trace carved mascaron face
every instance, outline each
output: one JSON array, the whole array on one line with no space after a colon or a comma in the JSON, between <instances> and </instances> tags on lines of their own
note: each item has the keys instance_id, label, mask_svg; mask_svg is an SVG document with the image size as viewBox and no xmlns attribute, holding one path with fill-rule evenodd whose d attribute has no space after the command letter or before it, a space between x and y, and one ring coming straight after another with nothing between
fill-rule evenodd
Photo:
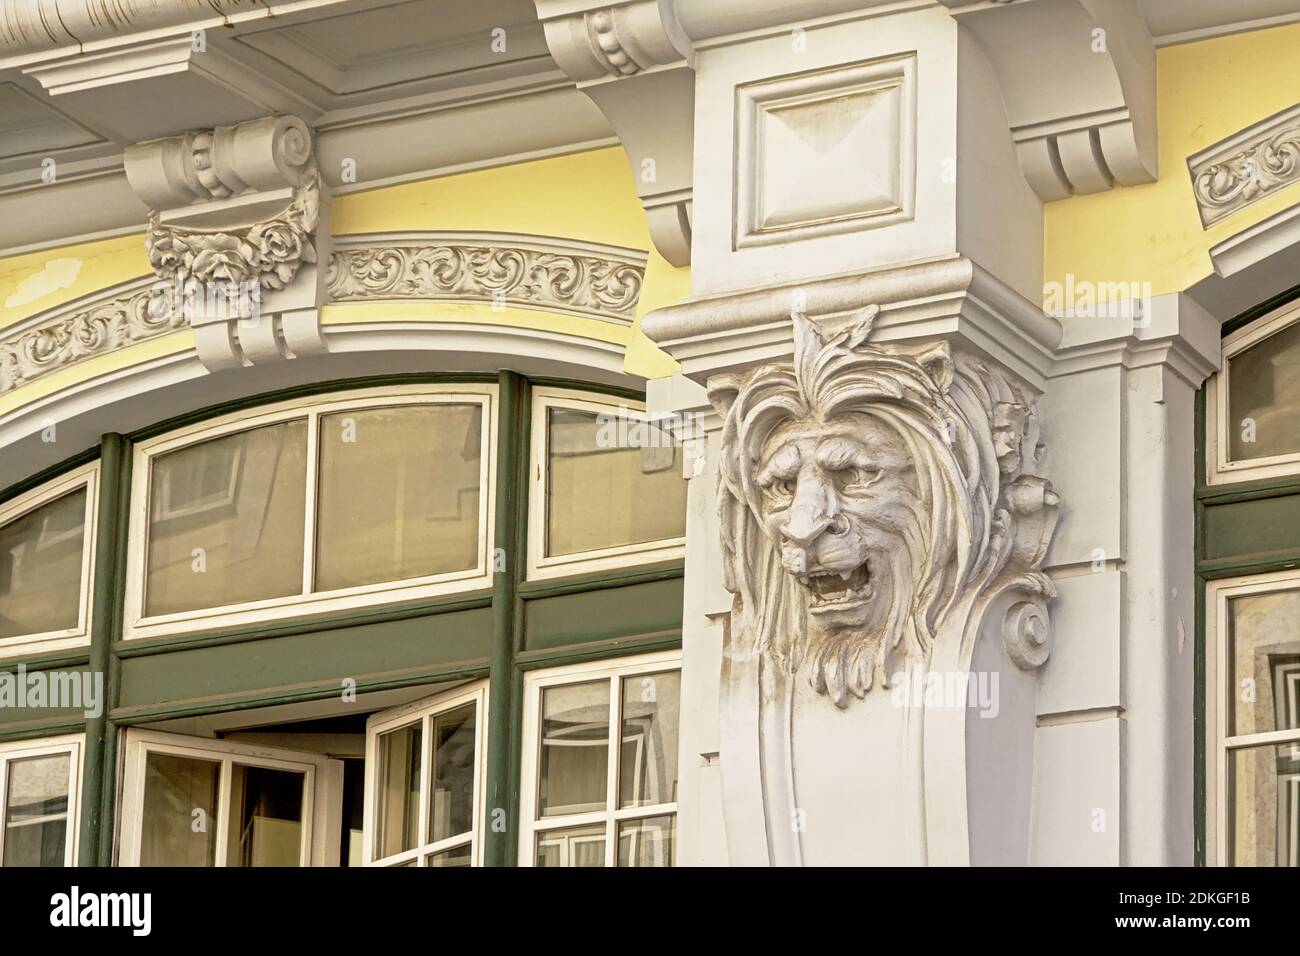
<instances>
[{"instance_id":1,"label":"carved mascaron face","mask_svg":"<svg viewBox=\"0 0 1300 956\"><path fill-rule=\"evenodd\" d=\"M873 628L881 624L888 610L894 569L907 550L902 528L916 516L919 502L914 468L898 435L866 414L847 414L828 421L790 420L775 428L764 444L756 478L762 494L760 519L768 536L780 549L783 566L807 593L810 611L824 629Z\"/></svg>"}]
</instances>

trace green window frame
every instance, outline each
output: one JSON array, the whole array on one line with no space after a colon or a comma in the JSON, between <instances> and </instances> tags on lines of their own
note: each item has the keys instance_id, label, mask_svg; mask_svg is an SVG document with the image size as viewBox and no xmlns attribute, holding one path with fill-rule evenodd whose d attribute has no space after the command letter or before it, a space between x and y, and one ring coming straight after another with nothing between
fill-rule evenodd
<instances>
[{"instance_id":1,"label":"green window frame","mask_svg":"<svg viewBox=\"0 0 1300 956\"><path fill-rule=\"evenodd\" d=\"M1230 603L1237 597L1272 593L1300 586L1300 454L1233 463L1224 451L1229 423L1225 408L1225 376L1222 371L1211 378L1197 396L1194 519L1196 559L1195 756L1194 802L1195 860L1198 865L1227 865L1230 760L1255 748L1300 739L1300 733L1282 731L1259 734L1238 734L1229 727L1228 712L1233 700L1232 667L1227 650L1231 637ZM1272 334L1300 323L1300 289L1299 285L1225 323L1222 330L1225 359L1239 354Z\"/></svg>"},{"instance_id":2,"label":"green window frame","mask_svg":"<svg viewBox=\"0 0 1300 956\"><path fill-rule=\"evenodd\" d=\"M581 392L595 401L634 406L644 398L639 392L569 380L531 378L506 370L496 374L419 374L330 381L249 397L166 420L129 434L106 434L96 447L0 493L0 506L82 466L97 468L87 644L0 660L0 670L89 670L105 674L104 713L88 718L79 711L0 712L0 740L36 741L60 734L85 733L76 858L79 865L113 865L124 729L170 720L337 698L341 679L350 680L357 694L487 680L488 696L483 802L486 819L480 849L483 865L512 865L517 861L523 680L530 670L681 648L682 557L678 556L607 568L576 567L563 577L528 579L530 433L534 390L559 389ZM253 415L278 403L326 402L345 392L370 389L412 389L432 386L494 391L495 397L490 546L493 574L471 589L283 618L231 622L200 630L128 637L126 625L133 476L140 447L230 416Z\"/></svg>"}]
</instances>

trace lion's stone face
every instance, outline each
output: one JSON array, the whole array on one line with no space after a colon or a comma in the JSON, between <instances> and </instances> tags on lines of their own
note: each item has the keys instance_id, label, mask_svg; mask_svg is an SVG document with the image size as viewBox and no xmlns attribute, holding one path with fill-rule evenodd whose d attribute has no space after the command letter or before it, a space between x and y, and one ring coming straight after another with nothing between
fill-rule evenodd
<instances>
[{"instance_id":1,"label":"lion's stone face","mask_svg":"<svg viewBox=\"0 0 1300 956\"><path fill-rule=\"evenodd\" d=\"M848 414L826 422L793 419L776 427L763 444L757 482L762 491L760 520L767 534L780 548L783 566L808 594L810 611L822 626L829 629L874 627L887 612L896 557L907 548L900 529L909 516L916 514L918 498L914 469L897 435L867 415Z\"/></svg>"}]
</instances>

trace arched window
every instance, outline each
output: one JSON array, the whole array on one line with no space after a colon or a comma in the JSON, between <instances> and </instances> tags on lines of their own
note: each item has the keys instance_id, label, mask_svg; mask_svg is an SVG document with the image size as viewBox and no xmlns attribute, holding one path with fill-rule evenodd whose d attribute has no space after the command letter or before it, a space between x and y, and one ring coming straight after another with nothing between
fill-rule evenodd
<instances>
[{"instance_id":1,"label":"arched window","mask_svg":"<svg viewBox=\"0 0 1300 956\"><path fill-rule=\"evenodd\" d=\"M28 668L22 683L51 694L81 687L78 699L51 701L21 749L56 745L58 781L0 789L0 800L51 793L48 835L11 814L4 859L199 866L348 865L439 867L520 862L670 866L674 857L682 574L688 470L681 427L650 419L636 394L502 372L315 385L158 423L133 435L106 437L99 452L0 496L0 672ZM573 683L601 689L605 735L585 749L563 750L572 709L541 722L527 709L539 700L554 711ZM576 825L599 832L600 853L560 839ZM538 819L533 803L538 787L551 787L563 808ZM114 803L113 831L79 809ZM521 794L530 795L489 806L487 794Z\"/></svg>"},{"instance_id":2,"label":"arched window","mask_svg":"<svg viewBox=\"0 0 1300 956\"><path fill-rule=\"evenodd\" d=\"M205 422L140 443L134 452L126 637L133 638L385 603L490 585L495 389L494 384L393 387L297 400Z\"/></svg>"}]
</instances>

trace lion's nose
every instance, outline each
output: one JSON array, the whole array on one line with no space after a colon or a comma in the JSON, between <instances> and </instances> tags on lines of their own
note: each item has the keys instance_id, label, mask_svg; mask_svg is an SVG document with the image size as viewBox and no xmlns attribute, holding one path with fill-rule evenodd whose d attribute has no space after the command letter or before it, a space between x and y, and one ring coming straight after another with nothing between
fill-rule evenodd
<instances>
[{"instance_id":1,"label":"lion's nose","mask_svg":"<svg viewBox=\"0 0 1300 956\"><path fill-rule=\"evenodd\" d=\"M789 512L789 518L780 531L787 542L800 548L807 549L829 527L833 531L843 523L831 504L829 490L823 482L812 480L802 480L798 484Z\"/></svg>"}]
</instances>

